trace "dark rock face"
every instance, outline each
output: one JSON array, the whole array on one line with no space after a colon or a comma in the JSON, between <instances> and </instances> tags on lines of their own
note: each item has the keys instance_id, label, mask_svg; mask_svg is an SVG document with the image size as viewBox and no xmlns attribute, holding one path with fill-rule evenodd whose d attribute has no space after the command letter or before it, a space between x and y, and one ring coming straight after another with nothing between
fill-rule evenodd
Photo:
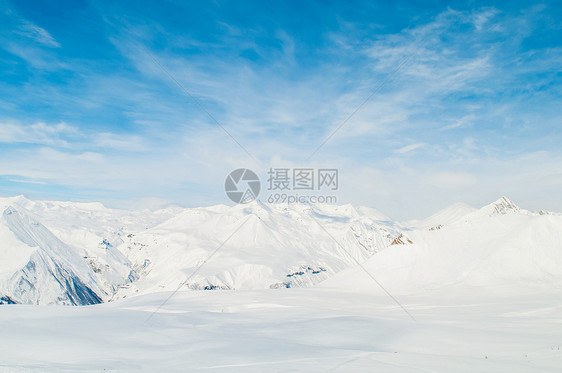
<instances>
[{"instance_id":1,"label":"dark rock face","mask_svg":"<svg viewBox=\"0 0 562 373\"><path fill-rule=\"evenodd\" d=\"M17 303L8 296L0 296L0 305L9 304L15 304Z\"/></svg>"}]
</instances>

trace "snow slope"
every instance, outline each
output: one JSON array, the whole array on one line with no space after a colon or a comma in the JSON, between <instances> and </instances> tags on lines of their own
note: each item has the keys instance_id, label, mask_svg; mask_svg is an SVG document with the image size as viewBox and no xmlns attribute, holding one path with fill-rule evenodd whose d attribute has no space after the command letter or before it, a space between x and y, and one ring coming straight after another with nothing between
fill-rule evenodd
<instances>
[{"instance_id":1,"label":"snow slope","mask_svg":"<svg viewBox=\"0 0 562 373\"><path fill-rule=\"evenodd\" d=\"M422 229L426 228L431 229L440 229L441 226L450 224L477 210L477 209L465 204L461 203L457 203L442 210L436 213L425 219L418 221L413 221L406 224L411 227Z\"/></svg>"},{"instance_id":2,"label":"snow slope","mask_svg":"<svg viewBox=\"0 0 562 373\"><path fill-rule=\"evenodd\" d=\"M151 318L147 320L154 310L164 302L171 293L156 293L88 307L37 307L21 305L0 308L0 328L5 338L0 338L0 372L206 372L365 372L410 373L432 372L447 373L559 373L562 369L561 292L544 292L504 297L460 294L426 294L400 298L417 320L412 322L388 297L365 291L358 293L313 288L244 291L178 292Z\"/></svg>"}]
</instances>

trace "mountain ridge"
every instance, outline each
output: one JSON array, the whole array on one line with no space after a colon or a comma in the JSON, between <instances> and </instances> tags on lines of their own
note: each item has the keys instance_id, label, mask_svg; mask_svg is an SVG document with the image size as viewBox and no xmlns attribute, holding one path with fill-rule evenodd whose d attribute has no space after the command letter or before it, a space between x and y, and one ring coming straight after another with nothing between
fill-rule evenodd
<instances>
[{"instance_id":1,"label":"mountain ridge","mask_svg":"<svg viewBox=\"0 0 562 373\"><path fill-rule=\"evenodd\" d=\"M502 259L535 281L538 277L510 259L506 241L520 254L525 248L507 239L512 235L532 246L538 244L557 247L553 238L559 234L555 224L561 216L554 213L534 213L520 208L504 196L478 210L463 204L455 204L423 220L406 223L393 221L377 210L354 205L268 204L257 201L245 205L189 208L169 208L152 212L109 209L100 204L34 201L19 196L0 200L0 207L4 207L0 229L0 295L6 302L42 304L91 304L154 292L182 290L234 290L313 286L325 282L329 284L363 263L374 266L376 272L387 273L390 267L396 273L418 274L410 278L410 282L433 286L465 281L457 276L475 272L480 282L494 281L486 274L495 270L478 258L489 256L499 269L503 269ZM558 263L557 255L545 250L537 257L538 271L558 276L544 258L551 257ZM488 249L488 253L470 245L473 241ZM464 247L471 256L458 251ZM349 286L357 286L346 280L341 280ZM504 272L506 279L515 274ZM420 267L429 273L422 276ZM487 227L495 227L491 234ZM379 260L387 269L379 267ZM537 224L536 217L544 218Z\"/></svg>"}]
</instances>

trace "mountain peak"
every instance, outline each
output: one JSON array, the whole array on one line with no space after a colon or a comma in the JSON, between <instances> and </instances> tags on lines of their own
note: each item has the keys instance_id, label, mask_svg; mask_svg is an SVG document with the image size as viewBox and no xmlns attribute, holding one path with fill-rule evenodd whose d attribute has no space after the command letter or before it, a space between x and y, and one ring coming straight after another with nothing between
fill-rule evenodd
<instances>
[{"instance_id":1,"label":"mountain peak","mask_svg":"<svg viewBox=\"0 0 562 373\"><path fill-rule=\"evenodd\" d=\"M491 211L490 212L494 215L504 215L516 212L520 212L520 208L508 198L503 196L496 201L488 206Z\"/></svg>"},{"instance_id":2,"label":"mountain peak","mask_svg":"<svg viewBox=\"0 0 562 373\"><path fill-rule=\"evenodd\" d=\"M17 196L0 198L0 205L4 205L4 208L9 206L11 205L28 206L34 204L34 202L28 199L24 196L23 195L19 195Z\"/></svg>"}]
</instances>

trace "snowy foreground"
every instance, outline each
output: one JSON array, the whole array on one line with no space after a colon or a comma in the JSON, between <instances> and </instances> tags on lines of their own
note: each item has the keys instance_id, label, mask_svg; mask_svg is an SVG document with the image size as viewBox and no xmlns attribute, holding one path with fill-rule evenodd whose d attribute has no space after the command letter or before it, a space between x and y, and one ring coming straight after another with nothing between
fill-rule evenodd
<instances>
[{"instance_id":1,"label":"snowy foreground","mask_svg":"<svg viewBox=\"0 0 562 373\"><path fill-rule=\"evenodd\" d=\"M81 307L18 305L0 308L0 371L86 371L283 372L560 372L562 368L562 312L561 291L538 290L533 294L497 296L480 289L429 292L416 295L401 295L399 299L417 321L411 319L374 285L372 291L358 293L322 288L263 290L248 291L178 292L153 318L146 319L167 298L167 293L147 295L98 305Z\"/></svg>"}]
</instances>

